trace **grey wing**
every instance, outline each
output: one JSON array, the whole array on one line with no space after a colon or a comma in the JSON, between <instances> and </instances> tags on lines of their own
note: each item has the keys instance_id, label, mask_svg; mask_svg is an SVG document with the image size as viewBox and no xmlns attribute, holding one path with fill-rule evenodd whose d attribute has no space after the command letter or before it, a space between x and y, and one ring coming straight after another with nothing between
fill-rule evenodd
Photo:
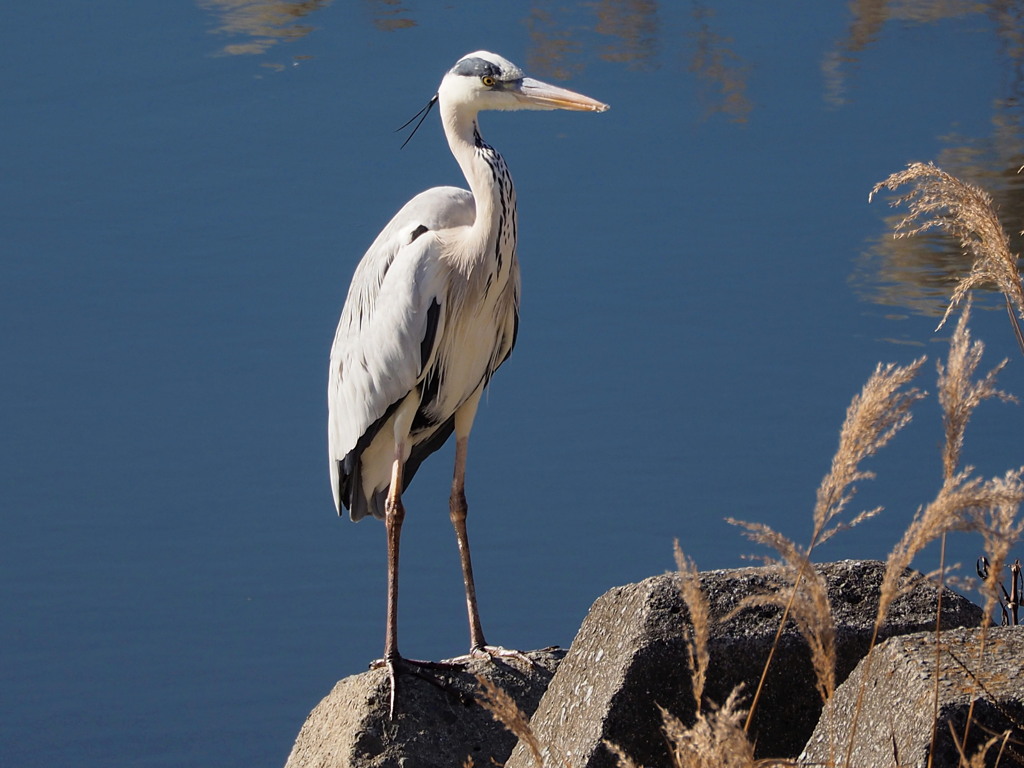
<instances>
[{"instance_id":1,"label":"grey wing","mask_svg":"<svg viewBox=\"0 0 1024 768\"><path fill-rule=\"evenodd\" d=\"M328 438L332 488L336 509L350 508L354 520L367 513L360 481L360 457L397 406L418 383L444 322L445 272L436 257L437 239L424 233L472 224L475 210L471 193L452 187L438 187L417 195L394 216L364 255L356 269L340 319L331 352L328 391Z\"/></svg>"}]
</instances>

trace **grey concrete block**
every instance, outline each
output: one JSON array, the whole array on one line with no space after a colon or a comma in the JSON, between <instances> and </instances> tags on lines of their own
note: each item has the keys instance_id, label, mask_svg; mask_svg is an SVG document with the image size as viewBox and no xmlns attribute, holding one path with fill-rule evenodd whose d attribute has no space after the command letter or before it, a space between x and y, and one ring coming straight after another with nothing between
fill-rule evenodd
<instances>
[{"instance_id":1,"label":"grey concrete block","mask_svg":"<svg viewBox=\"0 0 1024 768\"><path fill-rule=\"evenodd\" d=\"M342 679L309 715L299 734L285 768L460 768L469 757L477 767L499 765L506 760L516 740L477 700L479 684L473 675L479 674L508 692L526 714L532 713L565 651L558 648L525 653L535 665L516 660L500 661L472 660L465 669L426 670L422 673L433 682L408 674L399 674L395 717L389 717L390 687L386 670L376 669Z\"/></svg>"},{"instance_id":2,"label":"grey concrete block","mask_svg":"<svg viewBox=\"0 0 1024 768\"><path fill-rule=\"evenodd\" d=\"M605 738L622 746L633 759L649 768L669 766L657 704L685 722L692 722L694 712L682 628L688 618L672 573L611 590L595 602L530 723L552 757L551 765L569 764L575 768L612 768L618 764L602 743ZM796 757L816 724L821 708L806 644L792 625L783 634L752 725L758 756ZM755 690L778 626L782 610L770 606L748 609L728 621L712 625L706 699L722 704L735 686L743 685L749 697ZM837 682L844 679L868 649L884 565L875 561L845 561L817 566L826 579L837 629ZM746 595L778 589L783 580L775 567L702 572L700 579L715 619L726 616ZM934 626L938 591L926 584L895 602L882 637L924 630ZM943 600L943 626L976 626L981 622L981 609L947 590ZM508 768L528 768L533 762L523 745L518 745L507 763Z\"/></svg>"},{"instance_id":3,"label":"grey concrete block","mask_svg":"<svg viewBox=\"0 0 1024 768\"><path fill-rule=\"evenodd\" d=\"M957 768L960 759L949 726L962 739L970 712L971 721L964 753L970 758L991 736L1008 730L1011 736L1001 751L998 743L987 754L986 765L1024 766L1024 631L1018 626L986 629L959 629L941 633L937 666L935 633L922 633L888 639L860 663L826 707L800 759L801 765L846 764L848 748L851 768L872 768L897 765L908 768L927 767L934 722L936 743L932 768ZM935 716L936 677L938 681L938 720Z\"/></svg>"}]
</instances>

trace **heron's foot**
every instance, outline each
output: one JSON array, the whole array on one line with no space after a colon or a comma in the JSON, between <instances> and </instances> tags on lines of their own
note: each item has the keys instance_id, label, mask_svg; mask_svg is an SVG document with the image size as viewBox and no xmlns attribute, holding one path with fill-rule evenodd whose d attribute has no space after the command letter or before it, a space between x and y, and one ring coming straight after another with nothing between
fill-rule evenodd
<instances>
[{"instance_id":1,"label":"heron's foot","mask_svg":"<svg viewBox=\"0 0 1024 768\"><path fill-rule=\"evenodd\" d=\"M443 670L457 669L463 667L464 663L459 663L455 660L443 661L428 661L409 659L401 656L393 658L389 663L389 659L378 659L370 663L369 669L378 669L387 666L395 665L401 671L416 675L420 669Z\"/></svg>"},{"instance_id":2,"label":"heron's foot","mask_svg":"<svg viewBox=\"0 0 1024 768\"><path fill-rule=\"evenodd\" d=\"M438 662L407 659L396 654L391 656L376 660L370 663L370 669L387 668L390 686L389 709L389 719L394 720L398 685L398 674L405 674L414 676L444 690L448 690L445 683L423 670L444 670L461 669L465 666L454 661L448 662Z\"/></svg>"},{"instance_id":3,"label":"heron's foot","mask_svg":"<svg viewBox=\"0 0 1024 768\"><path fill-rule=\"evenodd\" d=\"M542 667L522 651L484 644L485 645L474 646L467 655L458 657L450 661L465 664L471 661L480 659L494 661L499 660L516 660L529 667L536 669L542 669Z\"/></svg>"}]
</instances>

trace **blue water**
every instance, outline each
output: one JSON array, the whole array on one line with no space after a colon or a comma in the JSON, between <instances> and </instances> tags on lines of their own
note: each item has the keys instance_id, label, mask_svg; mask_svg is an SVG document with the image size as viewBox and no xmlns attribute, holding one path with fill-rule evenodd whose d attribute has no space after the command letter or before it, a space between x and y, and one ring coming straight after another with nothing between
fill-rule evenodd
<instances>
[{"instance_id":1,"label":"blue water","mask_svg":"<svg viewBox=\"0 0 1024 768\"><path fill-rule=\"evenodd\" d=\"M608 588L669 569L674 537L702 568L735 567L754 549L723 517L762 521L806 542L816 486L828 467L846 407L878 362L944 355L946 331L934 333L944 285L923 297L876 301L878 249L891 227L885 202L866 203L870 186L913 160L934 160L997 191L1010 230L1020 229L1021 65L1011 43L1022 23L985 8L937 19L911 13L870 24L839 3L538 3L512 11L486 3L451 2L434 9L380 2L304 4L305 17L271 13L298 7L270 0L239 6L213 2L15 4L1 25L0 264L0 404L0 766L272 766L282 764L307 713L339 678L362 670L383 646L384 535L376 520L354 525L332 513L325 446L326 359L349 278L361 253L404 200L430 185L463 183L433 116L404 150L394 130L430 98L445 70L464 53L484 47L613 106L608 113L484 114L481 130L507 158L518 185L524 290L520 342L480 408L469 460L470 527L485 631L490 641L524 649L569 642L591 602ZM426 463L408 494L402 565L401 648L412 657L441 659L467 650L462 591L447 510L451 446ZM863 485L854 507L887 506L884 515L822 548L818 558L885 557L911 516L938 488L941 421L934 398L917 408L914 422L869 465L879 478ZM1020 406L985 403L968 430L965 460L989 476L1021 464ZM1009 356L1001 386L1024 397L1024 363L1001 311L976 311L972 329L987 345L987 365ZM981 543L965 536L952 547L968 572ZM934 390L934 364L929 361L919 386Z\"/></svg>"}]
</instances>

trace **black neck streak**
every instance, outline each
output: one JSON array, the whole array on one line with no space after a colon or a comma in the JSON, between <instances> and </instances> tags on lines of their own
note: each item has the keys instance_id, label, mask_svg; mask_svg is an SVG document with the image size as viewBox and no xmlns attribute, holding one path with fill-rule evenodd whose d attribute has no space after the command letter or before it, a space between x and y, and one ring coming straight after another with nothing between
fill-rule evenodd
<instances>
[{"instance_id":1,"label":"black neck streak","mask_svg":"<svg viewBox=\"0 0 1024 768\"><path fill-rule=\"evenodd\" d=\"M500 275L506 265L506 256L510 257L509 262L514 259L516 244L516 206L512 178L504 159L494 148L484 142L474 124L474 139L477 157L487 165L490 171L496 221L496 229L494 235L493 273ZM488 278L488 287L492 281Z\"/></svg>"}]
</instances>

